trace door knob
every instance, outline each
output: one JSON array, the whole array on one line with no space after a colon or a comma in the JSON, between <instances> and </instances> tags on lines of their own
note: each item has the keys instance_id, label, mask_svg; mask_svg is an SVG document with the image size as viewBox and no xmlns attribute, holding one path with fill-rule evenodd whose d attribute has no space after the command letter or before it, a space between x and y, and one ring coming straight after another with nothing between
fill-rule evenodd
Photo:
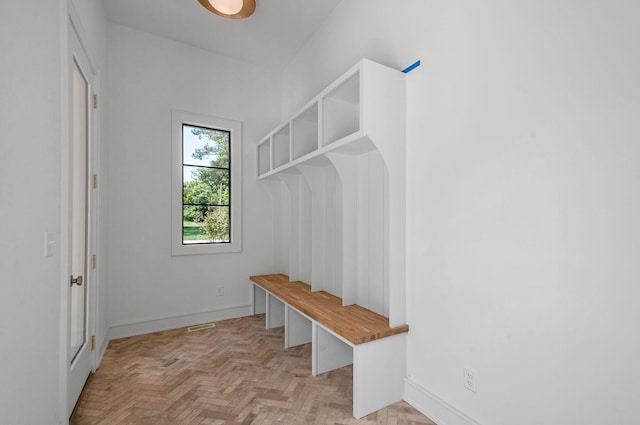
<instances>
[{"instance_id":1,"label":"door knob","mask_svg":"<svg viewBox=\"0 0 640 425\"><path fill-rule=\"evenodd\" d=\"M70 286L72 286L75 284L79 285L78 286L82 285L83 281L83 277L80 275L75 278L71 274L70 281Z\"/></svg>"}]
</instances>

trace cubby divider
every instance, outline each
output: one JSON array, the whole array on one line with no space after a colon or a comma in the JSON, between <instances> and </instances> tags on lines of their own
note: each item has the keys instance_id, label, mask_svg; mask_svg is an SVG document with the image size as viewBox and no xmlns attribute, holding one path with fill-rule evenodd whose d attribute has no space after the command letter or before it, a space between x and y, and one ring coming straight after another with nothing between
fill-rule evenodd
<instances>
[{"instance_id":1,"label":"cubby divider","mask_svg":"<svg viewBox=\"0 0 640 425\"><path fill-rule=\"evenodd\" d=\"M336 232L338 220L341 214L340 206L342 201L338 199L342 192L339 179L335 169L327 158L326 164L322 166L299 165L295 167L301 171L310 189L311 199L311 250L313 254L311 260L311 278L310 282L313 291L323 290L339 297L342 297L342 275L338 273L337 262L337 255L342 252L340 235Z\"/></svg>"}]
</instances>

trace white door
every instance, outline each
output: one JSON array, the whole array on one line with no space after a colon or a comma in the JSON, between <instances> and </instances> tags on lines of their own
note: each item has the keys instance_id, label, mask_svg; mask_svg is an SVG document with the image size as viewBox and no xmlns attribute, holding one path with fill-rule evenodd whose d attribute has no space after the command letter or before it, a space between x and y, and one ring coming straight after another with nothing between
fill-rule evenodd
<instances>
[{"instance_id":1,"label":"white door","mask_svg":"<svg viewBox=\"0 0 640 425\"><path fill-rule=\"evenodd\" d=\"M91 347L89 332L90 307L89 294L92 289L89 284L93 281L88 274L88 236L90 227L89 200L89 153L91 129L91 104L90 99L93 79L89 62L72 27L70 33L70 126L71 150L70 173L71 180L70 203L71 218L70 251L71 272L69 280L68 304L69 308L68 333L69 338L68 357L69 372L68 379L68 416L70 416L92 368Z\"/></svg>"}]
</instances>

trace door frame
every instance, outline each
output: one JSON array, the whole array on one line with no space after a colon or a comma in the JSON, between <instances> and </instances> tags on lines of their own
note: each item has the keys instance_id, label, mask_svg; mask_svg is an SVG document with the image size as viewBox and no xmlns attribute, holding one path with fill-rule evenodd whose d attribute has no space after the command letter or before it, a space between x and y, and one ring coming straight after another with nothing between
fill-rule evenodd
<instances>
[{"instance_id":1,"label":"door frame","mask_svg":"<svg viewBox=\"0 0 640 425\"><path fill-rule=\"evenodd\" d=\"M72 163L71 122L70 76L73 71L72 64L74 51L72 41L73 35L79 42L79 47L87 60L89 69L85 70L89 85L88 131L87 154L87 231L86 286L87 295L87 310L86 315L88 339L86 343L91 345L91 336L95 336L97 328L98 284L98 268L92 269L92 256L97 255L99 235L99 203L100 189L92 186L93 176L99 173L99 109L92 107L93 95L99 95L99 76L98 69L88 47L87 37L82 26L80 18L72 3L69 0L64 17L65 21L61 29L61 96L62 100L61 107L61 222L60 247L60 283L61 287L60 302L60 382L59 403L62 423L68 423L68 415L70 375L69 324L70 319L69 302L69 279L71 268L71 220L72 176L70 169ZM93 349L90 355L91 373L99 366L98 349Z\"/></svg>"}]
</instances>

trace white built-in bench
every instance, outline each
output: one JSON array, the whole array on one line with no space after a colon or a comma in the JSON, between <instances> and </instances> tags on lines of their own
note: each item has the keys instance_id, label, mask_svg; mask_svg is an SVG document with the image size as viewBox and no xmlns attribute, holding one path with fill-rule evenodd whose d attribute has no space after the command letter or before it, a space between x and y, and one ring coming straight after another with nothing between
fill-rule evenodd
<instances>
[{"instance_id":1,"label":"white built-in bench","mask_svg":"<svg viewBox=\"0 0 640 425\"><path fill-rule=\"evenodd\" d=\"M265 313L266 329L284 326L284 344L286 348L308 343L312 343L312 375L315 376L353 363L353 416L360 418L396 402L402 400L406 363L405 348L408 325L390 328L388 318L357 305L343 306L340 298L323 291L312 292L310 286L302 282L290 282L288 276L281 274L251 276L253 285L252 296L253 314Z\"/></svg>"}]
</instances>

